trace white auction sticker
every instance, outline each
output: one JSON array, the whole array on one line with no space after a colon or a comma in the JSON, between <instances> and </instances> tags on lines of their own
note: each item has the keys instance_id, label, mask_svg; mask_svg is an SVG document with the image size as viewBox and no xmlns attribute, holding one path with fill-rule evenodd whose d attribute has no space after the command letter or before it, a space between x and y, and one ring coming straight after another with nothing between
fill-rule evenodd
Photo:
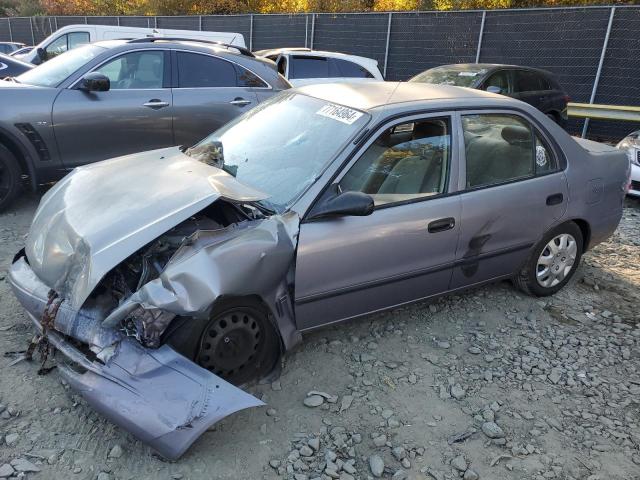
<instances>
[{"instance_id":1,"label":"white auction sticker","mask_svg":"<svg viewBox=\"0 0 640 480\"><path fill-rule=\"evenodd\" d=\"M339 121L346 124L352 124L360 118L363 114L356 110L346 107L333 104L326 104L320 109L315 113Z\"/></svg>"},{"instance_id":2,"label":"white auction sticker","mask_svg":"<svg viewBox=\"0 0 640 480\"><path fill-rule=\"evenodd\" d=\"M465 77L474 77L478 75L478 72L473 72L463 71L458 73L458 76Z\"/></svg>"}]
</instances>

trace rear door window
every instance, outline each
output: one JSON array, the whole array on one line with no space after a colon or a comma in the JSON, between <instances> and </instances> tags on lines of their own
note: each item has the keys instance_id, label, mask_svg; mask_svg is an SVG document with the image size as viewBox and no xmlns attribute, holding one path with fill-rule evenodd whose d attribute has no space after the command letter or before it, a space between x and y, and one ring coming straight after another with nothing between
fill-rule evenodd
<instances>
[{"instance_id":1,"label":"rear door window","mask_svg":"<svg viewBox=\"0 0 640 480\"><path fill-rule=\"evenodd\" d=\"M178 70L179 79L177 84L181 88L200 88L223 87L234 87L238 86L238 82L236 69L232 63L222 59L215 57L193 53L181 52L177 52Z\"/></svg>"},{"instance_id":2,"label":"rear door window","mask_svg":"<svg viewBox=\"0 0 640 480\"><path fill-rule=\"evenodd\" d=\"M479 114L462 116L462 122L465 145L466 167L466 187L475 188L508 182L518 179L532 176L534 172L534 141L531 129L527 122L514 115L504 114Z\"/></svg>"},{"instance_id":3,"label":"rear door window","mask_svg":"<svg viewBox=\"0 0 640 480\"><path fill-rule=\"evenodd\" d=\"M517 70L514 72L515 80L515 85L514 92L524 92L545 90L542 80L540 75L536 73L531 71L521 70Z\"/></svg>"},{"instance_id":4,"label":"rear door window","mask_svg":"<svg viewBox=\"0 0 640 480\"><path fill-rule=\"evenodd\" d=\"M353 62L341 59L337 59L330 59L331 67L331 76L334 77L363 78L374 78L372 74L367 69L360 65Z\"/></svg>"},{"instance_id":5,"label":"rear door window","mask_svg":"<svg viewBox=\"0 0 640 480\"><path fill-rule=\"evenodd\" d=\"M327 78L330 76L329 71L329 63L328 59L320 57L300 56L293 56L290 68L290 78L293 79L320 78Z\"/></svg>"},{"instance_id":6,"label":"rear door window","mask_svg":"<svg viewBox=\"0 0 640 480\"><path fill-rule=\"evenodd\" d=\"M495 185L553 172L558 169L558 162L552 150L542 136L529 122L517 115L492 113L463 115L462 122L465 145L466 169L466 188L475 188Z\"/></svg>"}]
</instances>

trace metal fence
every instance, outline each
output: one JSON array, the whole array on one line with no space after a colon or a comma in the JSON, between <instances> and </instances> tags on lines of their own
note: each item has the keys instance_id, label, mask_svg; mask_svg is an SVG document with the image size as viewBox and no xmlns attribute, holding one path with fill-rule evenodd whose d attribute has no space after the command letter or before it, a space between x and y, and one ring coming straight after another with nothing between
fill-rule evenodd
<instances>
[{"instance_id":1,"label":"metal fence","mask_svg":"<svg viewBox=\"0 0 640 480\"><path fill-rule=\"evenodd\" d=\"M15 41L36 44L57 29L70 24L95 24L214 31L228 31L242 33L248 46L254 50L283 46L333 50L375 58L388 80L404 80L428 68L448 63L473 62L507 63L544 68L554 73L575 102L640 106L640 6L618 6L442 12L411 12L338 14L318 13L302 14L146 17L134 16L108 17L26 17L0 18L0 41ZM584 128L590 138L614 140L621 138L630 130L640 126L625 122L593 121L585 127L583 120L571 120L569 129L579 134Z\"/></svg>"}]
</instances>

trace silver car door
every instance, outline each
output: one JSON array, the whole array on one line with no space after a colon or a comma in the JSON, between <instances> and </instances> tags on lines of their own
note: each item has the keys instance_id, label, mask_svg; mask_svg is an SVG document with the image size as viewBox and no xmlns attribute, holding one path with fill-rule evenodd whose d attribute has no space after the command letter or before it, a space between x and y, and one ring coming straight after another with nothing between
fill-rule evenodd
<instances>
[{"instance_id":1,"label":"silver car door","mask_svg":"<svg viewBox=\"0 0 640 480\"><path fill-rule=\"evenodd\" d=\"M59 151L65 167L72 167L126 154L149 150L173 145L172 122L172 95L169 86L170 59L168 51L154 49L129 52L108 60L92 70L107 76L110 80L110 90L103 92L87 92L78 88L81 80L73 86L62 91L53 105L53 123Z\"/></svg>"},{"instance_id":2,"label":"silver car door","mask_svg":"<svg viewBox=\"0 0 640 480\"><path fill-rule=\"evenodd\" d=\"M303 330L413 301L446 291L449 285L459 229L460 201L458 195L447 195L451 188L449 179L457 176L457 148L453 138L449 113L398 120L380 129L330 187L343 191L361 191L373 196L376 207L371 215L362 217L348 216L303 222L300 229L295 274L295 306L298 328Z\"/></svg>"},{"instance_id":3,"label":"silver car door","mask_svg":"<svg viewBox=\"0 0 640 480\"><path fill-rule=\"evenodd\" d=\"M176 145L192 146L227 122L250 109L259 102L254 89L267 89L267 84L250 71L225 59L211 55L178 50L174 52L177 67L176 71L177 81L173 89L174 107L174 129Z\"/></svg>"},{"instance_id":4,"label":"silver car door","mask_svg":"<svg viewBox=\"0 0 640 480\"><path fill-rule=\"evenodd\" d=\"M566 210L568 193L566 179L561 168L561 159L541 132L522 116L510 112L478 113L461 114L461 126L463 130L466 174L464 178L465 191L461 194L462 212L460 236L457 251L457 261L452 280L453 289L512 274L519 269L528 256L530 249L549 228L561 220Z\"/></svg>"}]
</instances>

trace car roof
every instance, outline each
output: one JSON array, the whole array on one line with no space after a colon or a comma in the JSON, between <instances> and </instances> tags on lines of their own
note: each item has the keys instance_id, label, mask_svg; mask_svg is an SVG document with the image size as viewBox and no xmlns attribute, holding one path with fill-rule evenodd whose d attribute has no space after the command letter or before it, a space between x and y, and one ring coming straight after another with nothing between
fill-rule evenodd
<instances>
[{"instance_id":1,"label":"car roof","mask_svg":"<svg viewBox=\"0 0 640 480\"><path fill-rule=\"evenodd\" d=\"M285 53L289 54L293 54L297 56L320 56L330 58L335 58L353 61L359 63L369 65L375 64L377 66L378 62L374 59L366 57L338 52L319 50L313 50L306 48L278 48L280 49L266 50L262 50L254 53L260 56L271 56Z\"/></svg>"},{"instance_id":2,"label":"car roof","mask_svg":"<svg viewBox=\"0 0 640 480\"><path fill-rule=\"evenodd\" d=\"M449 64L431 68L434 69L448 69L456 71L477 71L484 70L488 72L496 69L503 68L526 70L537 72L553 76L551 72L540 68L527 66L508 64L484 63L461 63L459 64Z\"/></svg>"},{"instance_id":3,"label":"car roof","mask_svg":"<svg viewBox=\"0 0 640 480\"><path fill-rule=\"evenodd\" d=\"M229 55L237 58L241 56L264 63L267 59L256 58L249 54L244 56L241 52L247 50L234 45L218 44L207 41L201 41L197 39L177 39L157 37L152 41L139 41L147 38L140 39L128 40L124 39L110 40L106 40L95 42L92 44L108 49L125 46L132 50L136 49L161 48L169 46L174 46L186 47L195 51L199 51L205 53L215 53L221 55ZM274 63L269 61L269 64Z\"/></svg>"},{"instance_id":4,"label":"car roof","mask_svg":"<svg viewBox=\"0 0 640 480\"><path fill-rule=\"evenodd\" d=\"M495 100L497 106L504 106L506 102L519 106L523 103L504 96L480 90L454 86L404 82L368 81L370 82L316 84L300 87L295 90L307 95L360 110L370 110L383 106L406 103L437 101L441 104L454 103L462 99L489 101Z\"/></svg>"}]
</instances>

